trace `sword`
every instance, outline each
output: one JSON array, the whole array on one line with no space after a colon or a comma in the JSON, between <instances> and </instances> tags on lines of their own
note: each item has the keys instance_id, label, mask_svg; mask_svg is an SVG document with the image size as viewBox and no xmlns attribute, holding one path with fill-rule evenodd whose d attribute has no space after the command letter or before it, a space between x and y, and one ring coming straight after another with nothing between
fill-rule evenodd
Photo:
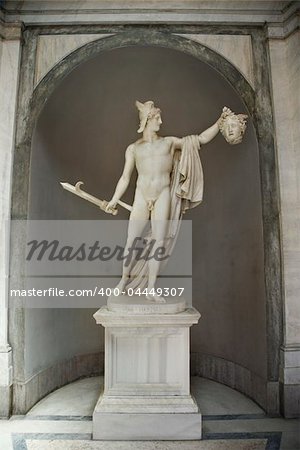
<instances>
[{"instance_id":1,"label":"sword","mask_svg":"<svg viewBox=\"0 0 300 450\"><path fill-rule=\"evenodd\" d=\"M108 202L105 200L101 200L93 196L82 190L81 190L80 186L84 184L82 181L78 181L74 186L68 183L64 182L60 182L61 186L66 190L94 204L104 211L104 212L116 215L118 212L117 208L110 208L108 212L106 209ZM130 211L132 211L132 206L131 206L124 202L120 200L117 203L124 208Z\"/></svg>"}]
</instances>

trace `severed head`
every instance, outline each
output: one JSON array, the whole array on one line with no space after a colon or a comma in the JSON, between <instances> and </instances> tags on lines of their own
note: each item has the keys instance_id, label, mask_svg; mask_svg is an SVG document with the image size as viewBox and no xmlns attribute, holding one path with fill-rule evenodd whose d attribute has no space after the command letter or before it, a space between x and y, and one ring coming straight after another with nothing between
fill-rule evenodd
<instances>
[{"instance_id":1,"label":"severed head","mask_svg":"<svg viewBox=\"0 0 300 450\"><path fill-rule=\"evenodd\" d=\"M219 120L219 128L226 141L230 144L237 144L241 142L246 129L246 120L248 116L244 114L236 114L226 107L224 107L221 116Z\"/></svg>"}]
</instances>

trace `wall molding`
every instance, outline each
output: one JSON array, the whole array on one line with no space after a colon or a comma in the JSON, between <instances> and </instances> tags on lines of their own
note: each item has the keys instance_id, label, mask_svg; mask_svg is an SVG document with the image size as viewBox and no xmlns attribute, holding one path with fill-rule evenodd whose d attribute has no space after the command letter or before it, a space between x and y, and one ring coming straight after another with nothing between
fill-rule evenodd
<instances>
[{"instance_id":1,"label":"wall molding","mask_svg":"<svg viewBox=\"0 0 300 450\"><path fill-rule=\"evenodd\" d=\"M78 355L71 358L60 361L53 365L39 372L24 382L16 382L13 386L13 414L25 414L39 401L50 393L60 388L81 378L102 375L104 374L104 352ZM268 383L265 379L253 373L248 369L233 362L211 355L196 353L192 353L190 358L191 376L198 376L212 380L228 386L244 394L255 401L270 415L279 415L279 383Z\"/></svg>"},{"instance_id":2,"label":"wall molding","mask_svg":"<svg viewBox=\"0 0 300 450\"><path fill-rule=\"evenodd\" d=\"M37 402L50 393L55 390L78 379L86 377L96 376L104 373L104 352L76 355L69 359L62 360L51 366L44 369L23 382L15 382L13 386L13 414L26 414Z\"/></svg>"},{"instance_id":3,"label":"wall molding","mask_svg":"<svg viewBox=\"0 0 300 450\"><path fill-rule=\"evenodd\" d=\"M121 24L138 23L156 24L161 23L185 23L214 24L237 23L241 25L251 24L260 25L271 22L281 24L299 7L299 2L295 1L277 2L279 1L260 2L249 0L246 6L241 2L231 1L215 2L211 1L191 0L187 2L165 0L149 3L145 8L145 2L136 0L128 3L117 0L109 2L100 0L96 2L92 0L87 0L82 3L77 1L59 2L55 4L49 0L44 0L41 6L38 2L28 1L24 2L20 1L8 2L2 7L2 11L7 21L23 20L25 24L58 23L117 23Z\"/></svg>"},{"instance_id":4,"label":"wall molding","mask_svg":"<svg viewBox=\"0 0 300 450\"><path fill-rule=\"evenodd\" d=\"M255 401L270 415L279 415L279 382L269 382L262 377L252 372L248 369L234 362L216 356L199 353L191 353L191 375L195 375L213 380L226 385L244 394Z\"/></svg>"}]
</instances>

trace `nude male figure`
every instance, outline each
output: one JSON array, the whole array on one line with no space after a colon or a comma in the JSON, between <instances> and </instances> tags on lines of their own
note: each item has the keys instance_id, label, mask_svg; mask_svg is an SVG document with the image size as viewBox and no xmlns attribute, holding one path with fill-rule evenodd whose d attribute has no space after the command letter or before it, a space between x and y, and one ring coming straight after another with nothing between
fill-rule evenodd
<instances>
[{"instance_id":1,"label":"nude male figure","mask_svg":"<svg viewBox=\"0 0 300 450\"><path fill-rule=\"evenodd\" d=\"M162 137L157 134L162 123L160 108L155 107L151 100L144 103L136 102L140 118L140 127L138 131L143 133L141 138L129 146L126 151L124 169L116 187L115 192L107 207L107 212L115 207L128 187L133 170L136 166L138 175L133 205L128 227L128 234L125 248L126 254L136 238L141 236L147 222L150 218L151 222L152 239L154 239L153 255L158 247L162 247L166 236L170 211L170 177L172 170L174 151L182 149L182 139L175 137ZM148 292L155 292L155 284L159 271L160 261L153 259L149 260ZM219 120L199 136L200 145L210 142L219 132ZM124 264L122 278L116 288L123 292L130 277L131 265ZM150 300L156 302L165 302L163 298L154 293L146 296Z\"/></svg>"}]
</instances>

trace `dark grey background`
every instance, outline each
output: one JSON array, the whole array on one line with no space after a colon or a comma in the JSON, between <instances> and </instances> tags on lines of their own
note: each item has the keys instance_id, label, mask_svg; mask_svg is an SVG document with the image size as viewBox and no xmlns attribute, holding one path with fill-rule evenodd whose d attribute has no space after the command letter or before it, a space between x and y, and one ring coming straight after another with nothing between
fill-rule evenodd
<instances>
[{"instance_id":1,"label":"dark grey background","mask_svg":"<svg viewBox=\"0 0 300 450\"><path fill-rule=\"evenodd\" d=\"M192 57L171 49L135 47L108 51L82 65L71 73L58 87L47 103L38 121L34 136L31 169L30 218L35 219L91 219L111 219L95 207L63 190L58 181L74 182L81 180L85 182L85 189L99 198L110 199L122 170L126 146L137 139L138 117L134 104L135 100L154 100L162 110L163 124L161 134L180 136L199 133L211 125L219 116L224 104L237 112L247 112L234 90L221 75L207 65ZM263 276L263 245L258 151L253 128L250 121L243 143L236 146L229 146L221 135L201 150L205 181L204 203L186 216L193 221L193 304L202 314L199 325L192 327L192 351L214 355L236 363L263 377L266 375L266 335L265 300ZM28 310L26 315L27 373L32 374L56 361L79 353L92 352L103 347L103 332L94 323L91 311L75 310ZM132 203L134 179L123 199ZM119 218L128 218L128 213L120 208Z\"/></svg>"}]
</instances>

